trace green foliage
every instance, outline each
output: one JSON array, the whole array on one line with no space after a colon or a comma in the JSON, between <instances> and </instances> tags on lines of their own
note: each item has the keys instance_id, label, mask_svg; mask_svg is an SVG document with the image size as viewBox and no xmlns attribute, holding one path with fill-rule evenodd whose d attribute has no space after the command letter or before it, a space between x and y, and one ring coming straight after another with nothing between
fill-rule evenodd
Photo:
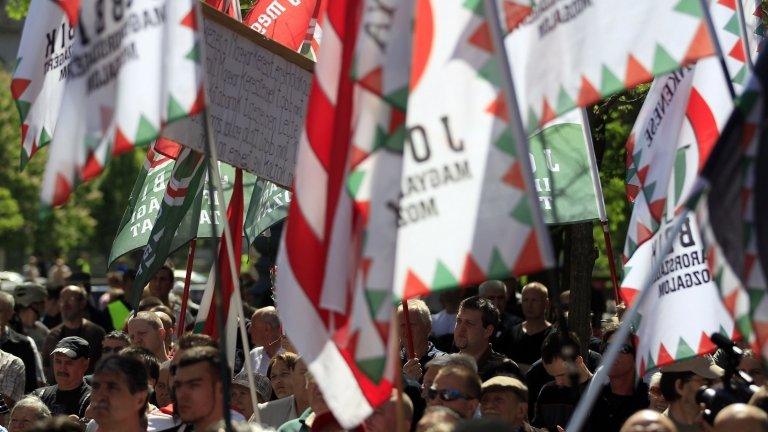
<instances>
[{"instance_id":1,"label":"green foliage","mask_svg":"<svg viewBox=\"0 0 768 432\"><path fill-rule=\"evenodd\" d=\"M631 207L626 198L625 184L626 170L626 154L625 145L650 85L644 84L633 89L608 98L593 106L590 113L590 120L597 158L600 164L600 176L606 204L606 209L614 252L617 262L617 269L621 280L621 257L631 212ZM599 225L594 228L594 237L600 254L596 263L594 271L594 276L608 278L610 274L602 229Z\"/></svg>"},{"instance_id":2,"label":"green foliage","mask_svg":"<svg viewBox=\"0 0 768 432\"><path fill-rule=\"evenodd\" d=\"M16 20L20 20L24 18L27 14L30 2L30 0L6 0L5 11L7 15L11 18Z\"/></svg>"}]
</instances>

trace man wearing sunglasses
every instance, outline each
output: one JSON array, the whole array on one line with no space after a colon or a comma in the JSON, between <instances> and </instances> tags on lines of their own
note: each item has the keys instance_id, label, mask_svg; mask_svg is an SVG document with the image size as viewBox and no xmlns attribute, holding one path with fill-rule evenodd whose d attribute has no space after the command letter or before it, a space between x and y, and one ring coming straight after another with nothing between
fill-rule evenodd
<instances>
[{"instance_id":1,"label":"man wearing sunglasses","mask_svg":"<svg viewBox=\"0 0 768 432\"><path fill-rule=\"evenodd\" d=\"M604 331L603 342L607 351L609 344L620 343L620 353L608 374L609 383L605 385L596 403L593 412L602 414L594 417L592 424L594 430L610 432L618 432L626 420L636 412L649 407L648 385L638 378L635 371L635 349L629 340L621 342L615 340L614 335L618 329L618 325L614 325Z\"/></svg>"},{"instance_id":2,"label":"man wearing sunglasses","mask_svg":"<svg viewBox=\"0 0 768 432\"><path fill-rule=\"evenodd\" d=\"M435 378L433 385L427 391L427 396L428 406L444 406L453 410L464 419L472 419L479 405L479 401L481 392L481 381L478 375L470 369L462 366L454 365L449 365L444 367L440 370Z\"/></svg>"}]
</instances>

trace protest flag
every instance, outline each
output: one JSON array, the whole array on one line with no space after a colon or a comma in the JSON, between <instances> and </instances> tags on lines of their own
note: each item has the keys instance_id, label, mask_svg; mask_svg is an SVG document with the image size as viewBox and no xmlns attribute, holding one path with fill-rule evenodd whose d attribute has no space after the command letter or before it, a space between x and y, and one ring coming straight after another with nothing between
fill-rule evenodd
<instances>
[{"instance_id":1,"label":"protest flag","mask_svg":"<svg viewBox=\"0 0 768 432\"><path fill-rule=\"evenodd\" d=\"M766 117L768 113L768 57L762 51L755 66L755 73L736 105L701 175L705 186L695 205L696 218L701 228L709 268L718 287L725 307L733 318L742 337L749 342L754 351L765 358L768 352L768 302L766 298L768 263L768 204L764 198L768 192L768 145L766 141Z\"/></svg>"},{"instance_id":2,"label":"protest flag","mask_svg":"<svg viewBox=\"0 0 768 432\"><path fill-rule=\"evenodd\" d=\"M585 107L609 95L651 80L653 76L667 73L715 53L706 27L704 15L698 0L592 0L565 3L561 2L537 2L530 16L506 37L505 45L513 65L512 70L525 123L532 131L559 115L577 106Z\"/></svg>"},{"instance_id":3,"label":"protest flag","mask_svg":"<svg viewBox=\"0 0 768 432\"><path fill-rule=\"evenodd\" d=\"M189 0L166 0L160 3L146 0L137 0L127 4L84 0L79 3L79 19L74 27L61 26L42 30L46 34L37 34L37 38L52 38L54 47L66 47L53 53L49 44L38 44L32 52L20 52L20 60L14 75L17 99L43 107L31 118L31 111L22 117L27 125L41 125L37 134L45 130L51 144L42 186L41 199L45 205L59 205L65 203L75 185L98 175L110 157L153 142L165 124L198 112L203 108L200 64L197 54L198 34L194 17L196 2ZM40 69L36 64L42 56L51 67L59 67L59 77L44 73L44 80L32 86L32 80L41 80ZM41 94L34 92L55 79L63 81L63 88ZM30 15L26 27L30 32L41 31L37 15ZM71 36L71 45L65 45ZM46 14L39 19L48 19Z\"/></svg>"},{"instance_id":4,"label":"protest flag","mask_svg":"<svg viewBox=\"0 0 768 432\"><path fill-rule=\"evenodd\" d=\"M252 245L258 236L275 224L283 220L287 217L290 201L291 203L291 192L267 180L262 179L258 179L254 185L250 201L247 205L246 215L244 223L244 235L246 239L246 244Z\"/></svg>"},{"instance_id":5,"label":"protest flag","mask_svg":"<svg viewBox=\"0 0 768 432\"><path fill-rule=\"evenodd\" d=\"M395 277L395 295L402 298L409 298L440 290L540 271L553 265L549 236L542 219L531 176L525 132L521 130L522 142L515 134L500 85L498 64L481 2L435 1L422 0L416 3L414 47L407 117L408 134L402 174L403 196L395 203L398 231Z\"/></svg>"},{"instance_id":6,"label":"protest flag","mask_svg":"<svg viewBox=\"0 0 768 432\"><path fill-rule=\"evenodd\" d=\"M323 4L329 0L305 0L301 1L291 0L264 0L258 2L251 8L243 19L243 23L265 36L295 51L300 51L306 40L314 38L315 31L307 31L316 23ZM305 47L306 51L310 47Z\"/></svg>"},{"instance_id":7,"label":"protest flag","mask_svg":"<svg viewBox=\"0 0 768 432\"><path fill-rule=\"evenodd\" d=\"M163 265L172 248L172 244L178 227L182 220L188 213L201 189L206 167L203 155L183 146L171 175L163 199L150 235L149 241L146 245L140 262L137 271L129 301L134 310L138 310L138 303L144 287Z\"/></svg>"},{"instance_id":8,"label":"protest flag","mask_svg":"<svg viewBox=\"0 0 768 432\"><path fill-rule=\"evenodd\" d=\"M233 18L241 22L241 8L239 0L205 0L206 3L211 6Z\"/></svg>"},{"instance_id":9,"label":"protest flag","mask_svg":"<svg viewBox=\"0 0 768 432\"><path fill-rule=\"evenodd\" d=\"M378 1L341 0L329 3L322 21L324 41L311 89L304 134L299 147L293 196L279 251L276 284L276 302L286 334L302 355L319 386L332 413L343 427L349 428L358 424L370 415L375 407L390 398L398 358L389 355L397 339L391 328L392 306L392 282L396 218L386 205L399 195L404 133L404 112L408 88L413 3L406 0L391 2L384 8ZM383 18L387 20L375 34L365 30Z\"/></svg>"}]
</instances>

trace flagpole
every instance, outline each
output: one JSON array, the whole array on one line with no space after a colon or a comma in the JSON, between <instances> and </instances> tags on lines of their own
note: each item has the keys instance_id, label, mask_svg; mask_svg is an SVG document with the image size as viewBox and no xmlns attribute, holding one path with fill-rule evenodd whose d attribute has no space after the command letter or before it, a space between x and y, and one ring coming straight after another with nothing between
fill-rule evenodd
<instances>
[{"instance_id":1,"label":"flagpole","mask_svg":"<svg viewBox=\"0 0 768 432\"><path fill-rule=\"evenodd\" d=\"M181 308L176 333L179 338L184 333L185 325L185 317L187 312L192 271L196 248L196 238L193 238L190 242L189 246L186 270L184 285L184 289L182 297Z\"/></svg>"},{"instance_id":2,"label":"flagpole","mask_svg":"<svg viewBox=\"0 0 768 432\"><path fill-rule=\"evenodd\" d=\"M673 245L679 234L683 224L690 214L690 209L684 205L671 230L662 241L661 249L657 251L656 257L652 262L651 270L645 274L640 285L641 289L636 296L632 305L625 313L621 323L612 339L623 342L629 338L632 326L637 320L641 306L649 295L654 291L650 289L652 279L658 272L667 255L672 249ZM569 432L579 432L589 416L594 403L602 390L604 385L607 381L607 374L617 359L622 343L609 344L602 358L601 364L596 370L586 391L582 396L565 430ZM698 183L693 190L699 190L702 184Z\"/></svg>"},{"instance_id":3,"label":"flagpole","mask_svg":"<svg viewBox=\"0 0 768 432\"><path fill-rule=\"evenodd\" d=\"M710 38L713 45L719 61L721 69L724 75L732 101L736 99L736 93L727 66L722 48L722 47L717 36L716 30L708 3L708 0L700 0L700 6L702 9Z\"/></svg>"},{"instance_id":4,"label":"flagpole","mask_svg":"<svg viewBox=\"0 0 768 432\"><path fill-rule=\"evenodd\" d=\"M743 7L742 0L735 0L740 27L740 36L742 40L746 59L746 63L750 72L754 71L754 63L752 59L747 26Z\"/></svg>"},{"instance_id":5,"label":"flagpole","mask_svg":"<svg viewBox=\"0 0 768 432\"><path fill-rule=\"evenodd\" d=\"M208 177L209 203L211 215L215 215L215 197L224 203L223 196L221 192L221 181L217 163L218 159L215 137L209 113L210 101L208 93L209 84L206 69L206 46L204 38L204 21L200 1L195 6L196 20L198 24L198 33L200 40L198 44L200 53L203 85L203 96L205 104L203 111L203 126L206 144L205 151L208 167ZM214 281L214 303L216 310L216 324L219 337L219 355L222 365L228 365L226 353L226 332L224 327L223 304L223 294L221 289L215 289L218 284ZM231 414L229 409L231 396L230 392L231 380L229 367L221 367L223 417L226 431L232 432ZM228 221L224 218L223 228L224 238L231 269L233 270L232 247L231 238L229 234ZM213 256L218 257L218 238L214 235L212 246ZM215 259L215 278L220 278L221 271L218 264L219 260ZM216 233L216 218L212 216L211 220L213 233ZM249 374L249 385L252 378ZM237 279L233 279L233 283L237 283Z\"/></svg>"},{"instance_id":6,"label":"flagpole","mask_svg":"<svg viewBox=\"0 0 768 432\"><path fill-rule=\"evenodd\" d=\"M581 108L580 112L582 119L582 126L588 158L590 165L590 174L596 195L596 202L606 250L606 256L609 262L609 266L611 281L613 286L616 305L620 300L619 285L615 259L608 221L603 190L601 184L594 148L593 138L591 132L588 114L586 108Z\"/></svg>"},{"instance_id":7,"label":"flagpole","mask_svg":"<svg viewBox=\"0 0 768 432\"><path fill-rule=\"evenodd\" d=\"M529 156L528 136L524 126L517 102L517 97L509 59L505 49L503 32L496 0L483 0L486 17L491 33L491 37L498 62L502 92L509 116L509 124L513 137L517 155L517 160L520 164L523 176L526 180L527 189L525 193L532 213L532 225L536 233L544 233L548 232L543 220L541 207L536 198L536 193L529 181L533 178L531 163ZM549 238L544 239L537 235L538 245L541 255L548 258L553 256L552 246Z\"/></svg>"}]
</instances>

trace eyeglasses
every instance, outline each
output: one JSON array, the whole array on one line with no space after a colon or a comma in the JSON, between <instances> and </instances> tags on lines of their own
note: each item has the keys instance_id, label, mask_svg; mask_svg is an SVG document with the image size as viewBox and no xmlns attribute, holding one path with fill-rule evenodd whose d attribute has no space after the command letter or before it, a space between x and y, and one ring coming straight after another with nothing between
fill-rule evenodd
<instances>
[{"instance_id":1,"label":"eyeglasses","mask_svg":"<svg viewBox=\"0 0 768 432\"><path fill-rule=\"evenodd\" d=\"M427 397L429 401L433 400L437 398L445 402L449 402L461 399L466 400L476 399L476 398L466 395L460 391L455 389L445 389L439 390L434 387L430 387L432 388L427 389Z\"/></svg>"}]
</instances>

